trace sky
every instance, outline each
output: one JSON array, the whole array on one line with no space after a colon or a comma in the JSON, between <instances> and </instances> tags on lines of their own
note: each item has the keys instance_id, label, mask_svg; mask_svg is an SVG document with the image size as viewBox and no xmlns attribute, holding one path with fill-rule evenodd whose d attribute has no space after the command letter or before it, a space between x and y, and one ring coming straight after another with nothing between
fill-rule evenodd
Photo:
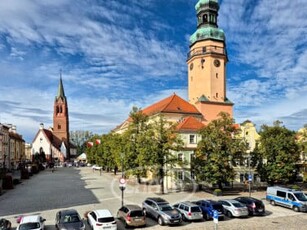
<instances>
[{"instance_id":1,"label":"sky","mask_svg":"<svg viewBox=\"0 0 307 230\"><path fill-rule=\"evenodd\" d=\"M53 107L61 73L69 110L70 131L85 130L98 134L108 133L127 118L133 106L144 108L174 93L187 100L188 89L186 56L189 50L189 38L196 30L196 12L194 7L198 0L85 0L81 1L69 0L0 0L0 123L16 125L17 131L27 143L32 143L41 123L47 128L52 126ZM289 129L297 130L307 123L307 0L219 0L220 7L218 19L219 28L224 30L229 61L227 65L227 96L234 104L234 117L237 124L251 119L258 130L263 124L272 125L274 121L279 120Z\"/></svg>"}]
</instances>

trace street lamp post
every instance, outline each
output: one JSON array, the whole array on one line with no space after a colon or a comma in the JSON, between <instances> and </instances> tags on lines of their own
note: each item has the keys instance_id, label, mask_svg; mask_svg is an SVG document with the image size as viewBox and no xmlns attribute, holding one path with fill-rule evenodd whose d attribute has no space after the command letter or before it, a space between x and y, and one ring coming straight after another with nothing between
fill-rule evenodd
<instances>
[{"instance_id":1,"label":"street lamp post","mask_svg":"<svg viewBox=\"0 0 307 230\"><path fill-rule=\"evenodd\" d=\"M123 207L124 204L124 191L126 187L126 182L124 176L124 153L121 153L121 168L122 172L120 181L118 182L120 182L119 187L121 191L121 203Z\"/></svg>"},{"instance_id":2,"label":"street lamp post","mask_svg":"<svg viewBox=\"0 0 307 230\"><path fill-rule=\"evenodd\" d=\"M252 180L251 171L251 167L250 163L251 159L250 151L248 151L248 155L249 153L248 158L248 172L249 170L248 174L249 172L248 177L249 192L249 197L251 197L251 186Z\"/></svg>"}]
</instances>

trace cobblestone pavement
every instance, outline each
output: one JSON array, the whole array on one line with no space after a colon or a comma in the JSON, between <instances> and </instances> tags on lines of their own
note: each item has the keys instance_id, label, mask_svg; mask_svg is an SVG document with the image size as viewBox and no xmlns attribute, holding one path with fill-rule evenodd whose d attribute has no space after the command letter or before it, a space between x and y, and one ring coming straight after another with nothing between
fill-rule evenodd
<instances>
[{"instance_id":1,"label":"cobblestone pavement","mask_svg":"<svg viewBox=\"0 0 307 230\"><path fill-rule=\"evenodd\" d=\"M79 212L81 216L87 211L95 209L107 208L115 215L121 204L121 193L118 187L119 174L116 176L110 173L94 171L90 168L59 168L53 173L47 170L35 175L30 180L26 180L21 184L17 185L15 189L7 191L0 197L0 217L4 217L10 220L13 224L13 229L17 228L16 218L20 215L35 214L39 214L46 218L46 229L54 229L54 220L56 212L61 209L68 208L75 208ZM251 217L242 219L238 218L224 220L215 225L213 221L207 221L188 223L184 223L180 226L173 228L180 229L214 229L216 228L229 230L236 229L292 229L294 230L307 229L307 213L297 213L288 209L276 206L271 206L264 200L265 192L253 192L252 196L263 200L266 206L266 216L262 217ZM159 194L159 186L148 186L134 184L128 181L127 187L124 193L124 203L132 203L140 205L146 197L161 196L172 203L182 200L213 199L217 200L216 196L203 192L190 193L184 192L172 192L163 195ZM148 218L146 229L165 229L169 226L159 226L155 221ZM248 195L248 192L221 197L217 199L230 198L240 195ZM118 222L118 229L124 229L122 223Z\"/></svg>"}]
</instances>

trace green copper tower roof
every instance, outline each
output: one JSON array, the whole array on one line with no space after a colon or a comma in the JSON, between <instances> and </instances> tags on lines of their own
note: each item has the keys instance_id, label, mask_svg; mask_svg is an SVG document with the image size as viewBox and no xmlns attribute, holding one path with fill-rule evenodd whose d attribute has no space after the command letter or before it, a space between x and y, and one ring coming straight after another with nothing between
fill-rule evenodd
<instances>
[{"instance_id":1,"label":"green copper tower roof","mask_svg":"<svg viewBox=\"0 0 307 230\"><path fill-rule=\"evenodd\" d=\"M219 5L218 0L199 0L195 6L196 11L197 15L197 29L190 37L190 45L193 45L195 42L210 39L225 42L225 35L223 30L218 28L217 19L218 15Z\"/></svg>"},{"instance_id":2,"label":"green copper tower roof","mask_svg":"<svg viewBox=\"0 0 307 230\"><path fill-rule=\"evenodd\" d=\"M225 41L225 35L223 30L218 28L210 27L200 27L202 28L198 28L190 37L190 44L194 44L196 41L208 39L213 39L223 41Z\"/></svg>"},{"instance_id":3,"label":"green copper tower roof","mask_svg":"<svg viewBox=\"0 0 307 230\"><path fill-rule=\"evenodd\" d=\"M201 6L209 3L210 2L218 3L218 0L199 0L197 4L195 6L196 11L198 11L201 7Z\"/></svg>"}]
</instances>

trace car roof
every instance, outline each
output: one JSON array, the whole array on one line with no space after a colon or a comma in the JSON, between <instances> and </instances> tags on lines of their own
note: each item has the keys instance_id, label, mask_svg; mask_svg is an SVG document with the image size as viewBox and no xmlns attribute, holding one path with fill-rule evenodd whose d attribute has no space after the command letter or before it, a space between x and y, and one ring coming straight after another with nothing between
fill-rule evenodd
<instances>
[{"instance_id":1,"label":"car roof","mask_svg":"<svg viewBox=\"0 0 307 230\"><path fill-rule=\"evenodd\" d=\"M185 201L177 203L179 204L183 204L189 206L198 206L198 205L190 201Z\"/></svg>"},{"instance_id":2,"label":"car roof","mask_svg":"<svg viewBox=\"0 0 307 230\"><path fill-rule=\"evenodd\" d=\"M130 204L125 205L123 206L125 207L132 211L135 210L142 210L142 208L138 205Z\"/></svg>"},{"instance_id":3,"label":"car roof","mask_svg":"<svg viewBox=\"0 0 307 230\"><path fill-rule=\"evenodd\" d=\"M79 213L74 209L67 209L65 210L60 210L61 214L62 215L77 214Z\"/></svg>"},{"instance_id":4,"label":"car roof","mask_svg":"<svg viewBox=\"0 0 307 230\"><path fill-rule=\"evenodd\" d=\"M113 217L113 216L109 210L107 209L100 209L98 210L93 210L96 214L98 218L103 217Z\"/></svg>"},{"instance_id":5,"label":"car roof","mask_svg":"<svg viewBox=\"0 0 307 230\"><path fill-rule=\"evenodd\" d=\"M158 203L166 203L164 202L168 203L165 199L158 197L152 197L145 199L147 200L151 200Z\"/></svg>"},{"instance_id":6,"label":"car roof","mask_svg":"<svg viewBox=\"0 0 307 230\"><path fill-rule=\"evenodd\" d=\"M237 197L237 199L242 199L250 201L260 201L260 200L253 197L247 197L241 196L243 197Z\"/></svg>"},{"instance_id":7,"label":"car roof","mask_svg":"<svg viewBox=\"0 0 307 230\"><path fill-rule=\"evenodd\" d=\"M230 203L241 203L237 200L233 199L223 199L218 201L226 201Z\"/></svg>"},{"instance_id":8,"label":"car roof","mask_svg":"<svg viewBox=\"0 0 307 230\"><path fill-rule=\"evenodd\" d=\"M41 222L40 221L41 216L37 215L32 215L28 216L23 216L20 222L20 224L25 223Z\"/></svg>"}]
</instances>

